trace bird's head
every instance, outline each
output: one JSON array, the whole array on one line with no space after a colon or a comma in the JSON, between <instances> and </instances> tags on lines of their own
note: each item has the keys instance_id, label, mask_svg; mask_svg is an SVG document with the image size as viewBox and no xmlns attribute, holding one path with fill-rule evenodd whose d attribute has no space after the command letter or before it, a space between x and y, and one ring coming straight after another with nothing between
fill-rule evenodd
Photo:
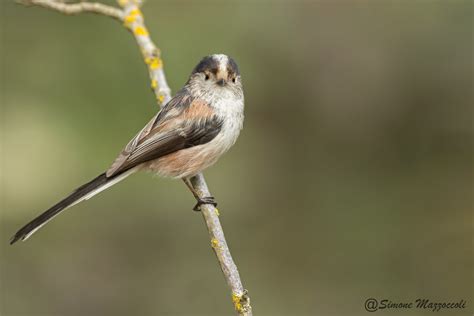
<instances>
[{"instance_id":1,"label":"bird's head","mask_svg":"<svg viewBox=\"0 0 474 316\"><path fill-rule=\"evenodd\" d=\"M189 83L202 89L214 91L215 93L226 92L221 90L233 91L236 92L242 89L241 79L238 67L235 61L229 56L222 54L213 54L215 55L210 55L203 58L194 69L190 77Z\"/></svg>"}]
</instances>

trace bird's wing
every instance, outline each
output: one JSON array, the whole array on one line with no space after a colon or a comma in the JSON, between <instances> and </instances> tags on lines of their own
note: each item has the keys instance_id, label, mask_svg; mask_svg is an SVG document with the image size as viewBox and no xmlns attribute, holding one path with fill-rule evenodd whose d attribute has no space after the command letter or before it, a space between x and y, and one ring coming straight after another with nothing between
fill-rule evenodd
<instances>
[{"instance_id":1,"label":"bird's wing","mask_svg":"<svg viewBox=\"0 0 474 316\"><path fill-rule=\"evenodd\" d=\"M198 99L192 98L188 95L181 95L179 94L169 102L158 115L157 115L133 138L116 159L110 168L106 172L107 177L113 176L147 161L159 158L182 149L206 143L213 139L219 132L223 123L222 119L215 115L214 110L205 102Z\"/></svg>"},{"instance_id":2,"label":"bird's wing","mask_svg":"<svg viewBox=\"0 0 474 316\"><path fill-rule=\"evenodd\" d=\"M126 145L121 154L127 156L135 149L139 142L149 135L151 131L156 129L165 119L169 119L173 114L178 109L183 109L190 105L193 101L189 95L185 90L181 90L154 116L134 138Z\"/></svg>"}]
</instances>

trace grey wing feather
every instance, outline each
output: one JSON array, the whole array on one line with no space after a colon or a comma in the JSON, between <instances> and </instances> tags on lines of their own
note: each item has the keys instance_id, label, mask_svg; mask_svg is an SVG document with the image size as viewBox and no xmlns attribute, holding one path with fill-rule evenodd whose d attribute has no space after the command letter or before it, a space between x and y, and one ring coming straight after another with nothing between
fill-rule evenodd
<instances>
[{"instance_id":1,"label":"grey wing feather","mask_svg":"<svg viewBox=\"0 0 474 316\"><path fill-rule=\"evenodd\" d=\"M108 170L107 170L106 174L108 178L109 177L117 173L117 171L127 159L133 151L137 146L139 142L147 136L153 128L156 122L158 117L161 112L160 112L152 118L147 124L125 147Z\"/></svg>"},{"instance_id":2,"label":"grey wing feather","mask_svg":"<svg viewBox=\"0 0 474 316\"><path fill-rule=\"evenodd\" d=\"M123 169L122 166L131 154L144 139L149 135L151 131L165 121L173 117L177 111L173 111L173 109L180 109L184 108L190 104L192 100L186 90L182 89L149 121L145 126L125 147L108 170L106 173L107 177L117 174L119 170Z\"/></svg>"},{"instance_id":3,"label":"grey wing feather","mask_svg":"<svg viewBox=\"0 0 474 316\"><path fill-rule=\"evenodd\" d=\"M173 130L156 134L151 137L139 145L129 156L125 164L129 168L141 163L161 157L179 150L195 146L206 143L213 139L220 131L223 121L215 116L208 119L192 122Z\"/></svg>"},{"instance_id":4,"label":"grey wing feather","mask_svg":"<svg viewBox=\"0 0 474 316\"><path fill-rule=\"evenodd\" d=\"M170 129L159 129L174 119L182 112L178 107L183 107L183 104L192 103L191 97L183 100L178 104L171 104L171 107L165 107L156 117L151 120L139 134L132 139L106 173L108 177L113 176L147 161L159 158L182 149L206 143L213 139L219 132L223 123L222 119L216 116L202 117L198 119L190 121L177 119L172 123L179 122Z\"/></svg>"},{"instance_id":5,"label":"grey wing feather","mask_svg":"<svg viewBox=\"0 0 474 316\"><path fill-rule=\"evenodd\" d=\"M213 139L220 131L223 121L215 116L208 119L193 122L172 130L154 134L136 147L126 158L117 169L111 172L111 176L115 175L127 170L147 161L159 158L179 150L206 143Z\"/></svg>"},{"instance_id":6,"label":"grey wing feather","mask_svg":"<svg viewBox=\"0 0 474 316\"><path fill-rule=\"evenodd\" d=\"M173 113L172 109L181 109L187 107L193 100L187 93L186 89L182 89L148 122L145 126L127 145L123 151L123 153L129 154L133 151L140 141L144 139L154 128L164 121L169 119L174 115L168 115Z\"/></svg>"}]
</instances>

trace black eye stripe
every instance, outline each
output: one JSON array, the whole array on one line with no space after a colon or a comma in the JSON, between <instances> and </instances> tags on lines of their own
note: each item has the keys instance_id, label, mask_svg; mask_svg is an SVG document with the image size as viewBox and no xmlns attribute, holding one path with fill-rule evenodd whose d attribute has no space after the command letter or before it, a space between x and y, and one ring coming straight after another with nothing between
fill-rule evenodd
<instances>
[{"instance_id":1,"label":"black eye stripe","mask_svg":"<svg viewBox=\"0 0 474 316\"><path fill-rule=\"evenodd\" d=\"M218 74L217 73L219 69L219 61L211 56L208 56L203 58L195 68L192 73L203 73L207 71L214 74ZM229 77L232 77L240 75L238 67L236 63L232 58L228 57L227 70Z\"/></svg>"},{"instance_id":2,"label":"black eye stripe","mask_svg":"<svg viewBox=\"0 0 474 316\"><path fill-rule=\"evenodd\" d=\"M193 72L193 73L197 73L207 71L213 72L218 69L218 64L217 60L214 59L210 56L206 56L208 57L204 57L196 67Z\"/></svg>"},{"instance_id":3,"label":"black eye stripe","mask_svg":"<svg viewBox=\"0 0 474 316\"><path fill-rule=\"evenodd\" d=\"M229 58L228 65L228 69L229 73L233 74L234 75L239 75L239 70L237 65L235 61L230 57Z\"/></svg>"}]
</instances>

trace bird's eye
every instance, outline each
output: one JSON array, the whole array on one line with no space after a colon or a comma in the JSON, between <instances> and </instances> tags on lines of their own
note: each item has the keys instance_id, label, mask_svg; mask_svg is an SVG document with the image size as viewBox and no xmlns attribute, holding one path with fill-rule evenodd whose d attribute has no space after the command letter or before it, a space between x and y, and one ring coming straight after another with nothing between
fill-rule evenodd
<instances>
[{"instance_id":1,"label":"bird's eye","mask_svg":"<svg viewBox=\"0 0 474 316\"><path fill-rule=\"evenodd\" d=\"M236 79L235 80L235 76L232 80L233 83L235 83Z\"/></svg>"},{"instance_id":2,"label":"bird's eye","mask_svg":"<svg viewBox=\"0 0 474 316\"><path fill-rule=\"evenodd\" d=\"M205 80L208 80L210 78L208 74L205 75Z\"/></svg>"}]
</instances>

